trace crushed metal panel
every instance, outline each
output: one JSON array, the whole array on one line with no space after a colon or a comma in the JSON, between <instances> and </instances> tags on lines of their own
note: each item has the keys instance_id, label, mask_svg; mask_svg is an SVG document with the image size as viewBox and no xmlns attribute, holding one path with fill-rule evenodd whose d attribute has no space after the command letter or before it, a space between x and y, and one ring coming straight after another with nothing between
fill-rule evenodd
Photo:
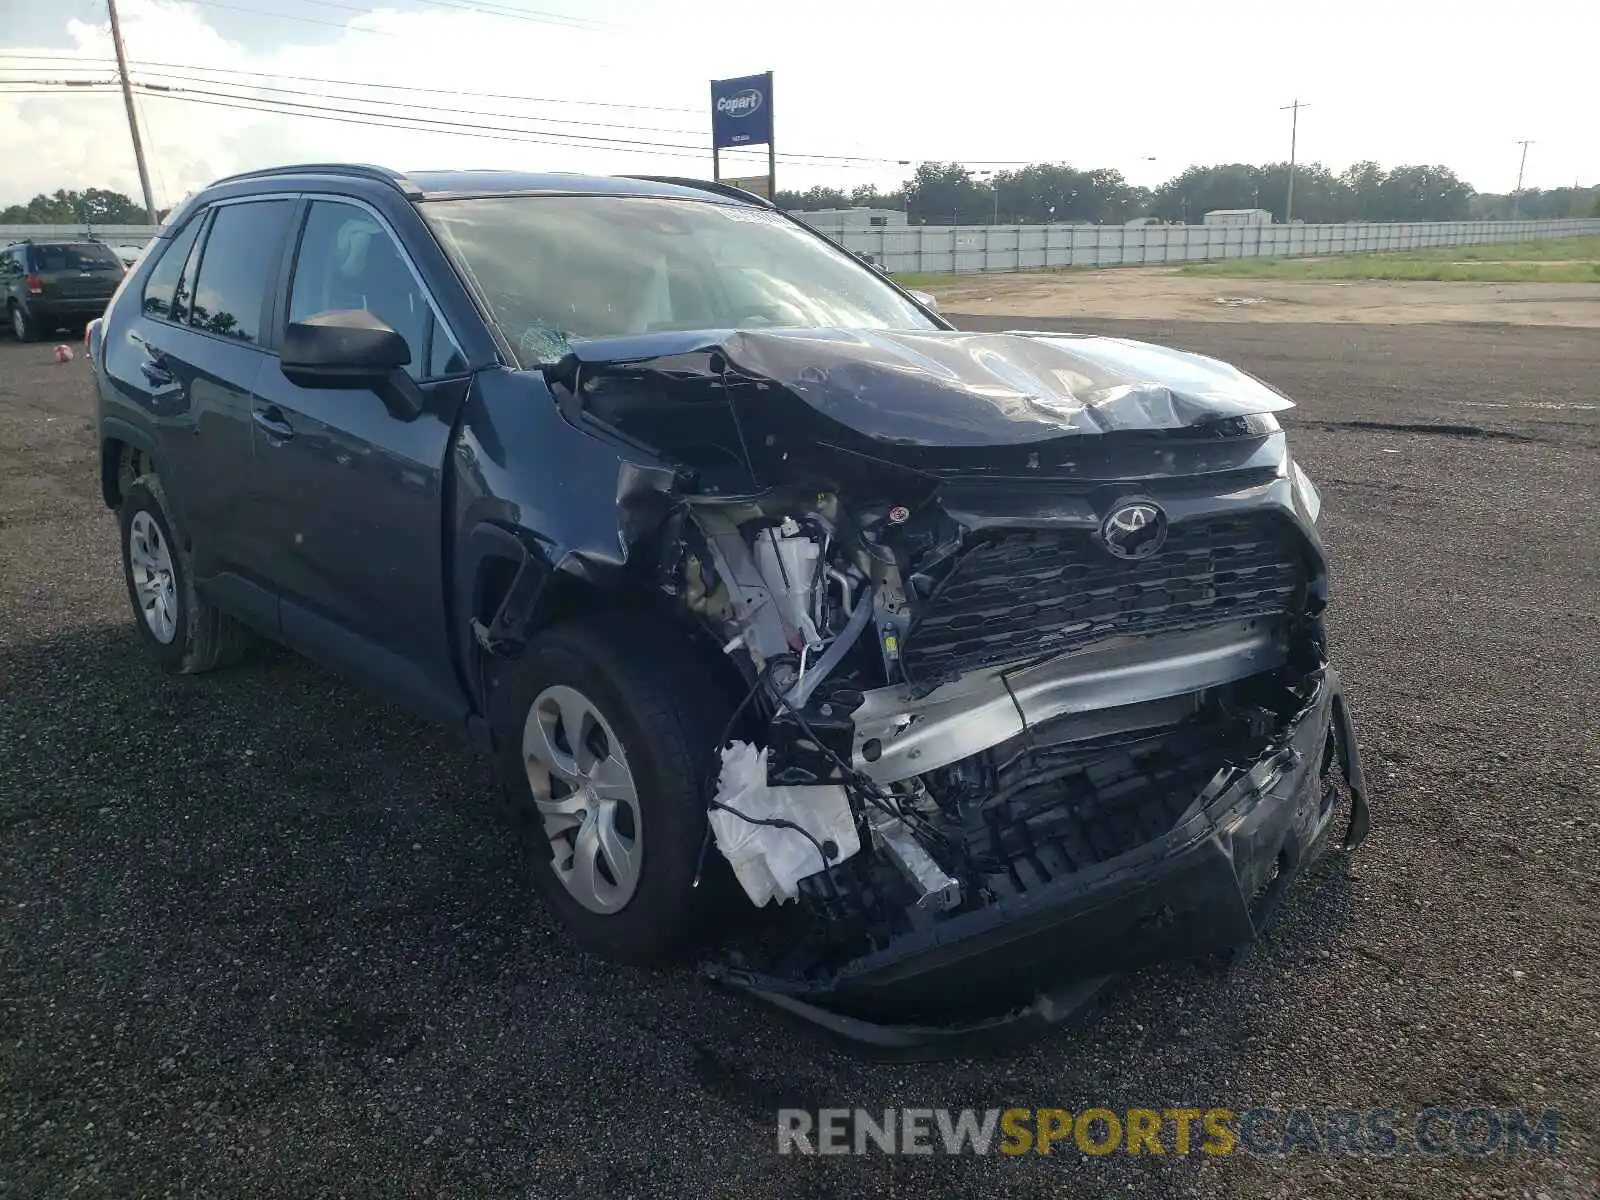
<instances>
[{"instance_id":1,"label":"crushed metal panel","mask_svg":"<svg viewBox=\"0 0 1600 1200\"><path fill-rule=\"evenodd\" d=\"M1244 621L1159 639L1126 639L1017 670L996 669L968 674L917 699L904 685L870 690L855 714L855 767L877 783L889 783L941 767L1001 743L1029 727L1070 714L1136 704L1213 687L1280 666L1287 658L1282 636L1269 622Z\"/></svg>"}]
</instances>

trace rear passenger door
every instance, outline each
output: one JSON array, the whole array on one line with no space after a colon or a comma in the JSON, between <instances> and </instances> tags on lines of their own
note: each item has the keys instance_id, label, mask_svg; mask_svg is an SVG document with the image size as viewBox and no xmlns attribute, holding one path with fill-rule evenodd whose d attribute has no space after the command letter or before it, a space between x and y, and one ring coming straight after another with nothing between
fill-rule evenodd
<instances>
[{"instance_id":1,"label":"rear passenger door","mask_svg":"<svg viewBox=\"0 0 1600 1200\"><path fill-rule=\"evenodd\" d=\"M289 381L273 357L258 377L254 409L257 503L252 514L280 606L283 637L308 652L355 670L442 719L454 720L460 699L445 619L443 466L455 414L465 394L467 378L463 356L391 227L376 211L353 200L315 195L307 204L287 285L283 316L288 323L336 310L367 310L401 333L411 350L410 374L425 398L424 411L408 418L396 414L371 390L307 388Z\"/></svg>"},{"instance_id":2,"label":"rear passenger door","mask_svg":"<svg viewBox=\"0 0 1600 1200\"><path fill-rule=\"evenodd\" d=\"M140 315L130 335L137 348L135 367L120 373L138 387L158 433L159 468L186 535L193 541L197 584L210 598L256 623L276 628L276 604L261 584L257 548L250 546L247 512L252 462L252 395L269 353L263 343L270 325L271 304L295 201L287 197L220 202L192 220L195 231L181 230L147 280Z\"/></svg>"}]
</instances>

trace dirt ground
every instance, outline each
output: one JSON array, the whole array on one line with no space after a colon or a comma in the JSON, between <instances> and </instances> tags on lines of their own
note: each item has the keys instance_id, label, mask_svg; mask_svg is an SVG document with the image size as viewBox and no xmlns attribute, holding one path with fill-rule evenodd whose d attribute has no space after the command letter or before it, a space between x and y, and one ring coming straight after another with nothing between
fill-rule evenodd
<instances>
[{"instance_id":1,"label":"dirt ground","mask_svg":"<svg viewBox=\"0 0 1600 1200\"><path fill-rule=\"evenodd\" d=\"M1073 320L1071 328L1170 342L1225 358L1285 389L1301 406L1284 415L1297 456L1324 491L1322 530L1333 560L1332 651L1347 681L1373 793L1375 830L1354 858L1325 863L1297 882L1270 931L1231 971L1183 963L1125 979L1097 1009L1027 1049L984 1061L882 1067L848 1057L686 970L632 971L580 955L551 924L493 807L489 768L454 741L324 670L280 651L208 678L166 678L142 660L120 574L115 528L98 495L85 364L54 365L47 347L0 343L0 1015L0 1198L90 1197L971 1196L1490 1197L1521 1200L1590 1200L1600 1192L1600 741L1600 334L1591 329ZM776 1109L939 1107L1273 1108L1286 1109L1396 1109L1404 1124L1427 1107L1559 1110L1558 1153L1208 1156L945 1156L794 1158L776 1154ZM1017 312L964 324L1016 327Z\"/></svg>"},{"instance_id":2,"label":"dirt ground","mask_svg":"<svg viewBox=\"0 0 1600 1200\"><path fill-rule=\"evenodd\" d=\"M1163 320L1218 322L1259 322L1399 324L1457 322L1600 328L1600 284L1466 283L1359 281L1304 282L1186 276L1167 268L1132 268L1111 270L1045 272L980 276L932 289L945 313L957 316Z\"/></svg>"}]
</instances>

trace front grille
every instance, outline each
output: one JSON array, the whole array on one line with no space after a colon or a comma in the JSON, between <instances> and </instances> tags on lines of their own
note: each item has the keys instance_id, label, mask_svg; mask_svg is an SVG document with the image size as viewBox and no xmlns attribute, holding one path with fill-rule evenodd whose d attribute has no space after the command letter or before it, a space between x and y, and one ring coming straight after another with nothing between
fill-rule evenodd
<instances>
[{"instance_id":1,"label":"front grille","mask_svg":"<svg viewBox=\"0 0 1600 1200\"><path fill-rule=\"evenodd\" d=\"M1165 547L1150 559L1129 562L1111 557L1086 530L1012 530L989 532L964 550L915 623L904 648L905 669L912 680L1028 660L1083 647L1108 637L1182 631L1252 617L1282 615L1300 606L1307 573L1302 539L1286 519L1269 511L1241 515L1209 517L1173 523Z\"/></svg>"}]
</instances>

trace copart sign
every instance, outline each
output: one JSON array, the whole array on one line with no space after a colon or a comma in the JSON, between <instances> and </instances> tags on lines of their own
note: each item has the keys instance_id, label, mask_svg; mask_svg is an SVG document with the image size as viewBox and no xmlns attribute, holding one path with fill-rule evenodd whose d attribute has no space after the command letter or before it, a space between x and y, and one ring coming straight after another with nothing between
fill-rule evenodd
<instances>
[{"instance_id":1,"label":"copart sign","mask_svg":"<svg viewBox=\"0 0 1600 1200\"><path fill-rule=\"evenodd\" d=\"M772 103L772 72L711 82L711 96L714 146L718 149L750 145L770 144L773 132Z\"/></svg>"}]
</instances>

